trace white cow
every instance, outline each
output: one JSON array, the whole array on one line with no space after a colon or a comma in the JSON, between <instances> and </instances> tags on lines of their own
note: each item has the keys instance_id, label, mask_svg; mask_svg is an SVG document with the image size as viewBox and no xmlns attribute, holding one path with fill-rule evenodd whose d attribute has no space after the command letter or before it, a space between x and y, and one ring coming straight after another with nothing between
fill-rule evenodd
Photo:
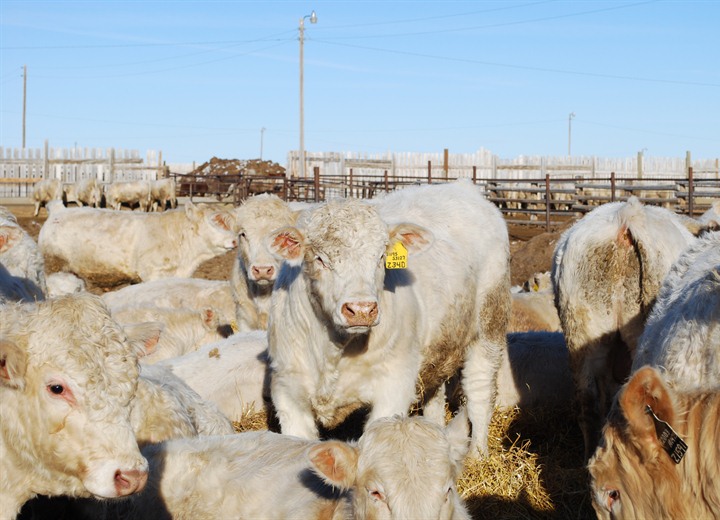
<instances>
[{"instance_id":1,"label":"white cow","mask_svg":"<svg viewBox=\"0 0 720 520\"><path fill-rule=\"evenodd\" d=\"M372 408L369 420L406 412L417 399L425 406L425 415L444 418L444 382L463 366L463 389L468 398L468 412L473 426L472 449L486 453L488 428L494 405L497 373L506 344L506 332L510 308L509 243L506 225L499 211L469 181L450 184L413 187L394 192L372 205L359 200L336 200L303 213L296 226L275 231L270 246L284 261L273 291L268 333L272 370L271 393L283 433L317 439L317 421L328 427L341 423L351 411L369 404Z\"/></svg>"},{"instance_id":2,"label":"white cow","mask_svg":"<svg viewBox=\"0 0 720 520\"><path fill-rule=\"evenodd\" d=\"M209 307L198 311L191 309L148 306L130 306L111 309L111 313L114 319L123 325L146 322L156 322L163 326L157 343L140 361L144 363L154 363L164 359L182 355L196 350L203 345L220 340L225 337L219 329L220 325L217 314L213 308Z\"/></svg>"},{"instance_id":3,"label":"white cow","mask_svg":"<svg viewBox=\"0 0 720 520\"><path fill-rule=\"evenodd\" d=\"M102 189L96 178L89 178L83 179L73 184L67 184L64 188L66 203L74 202L79 206L87 205L95 208L100 207L102 200Z\"/></svg>"},{"instance_id":4,"label":"white cow","mask_svg":"<svg viewBox=\"0 0 720 520\"><path fill-rule=\"evenodd\" d=\"M265 431L255 431L217 437L203 437L174 440L143 448L143 454L149 459L151 474L145 491L120 504L110 504L110 516L131 520L170 518L178 520L251 519L278 520L381 520L433 519L444 520L469 520L470 516L455 487L468 447L467 415L460 413L445 429L421 417L397 417L381 419L369 425L362 437L354 444L333 440L323 442L307 440ZM94 501L95 509L103 505Z\"/></svg>"},{"instance_id":5,"label":"white cow","mask_svg":"<svg viewBox=\"0 0 720 520\"><path fill-rule=\"evenodd\" d=\"M637 342L664 278L679 255L695 238L686 228L682 219L666 209L643 205L633 196L628 201L605 204L588 213L561 236L554 253L552 271L556 305L569 350L571 365L580 407L579 421L584 436L586 455L590 456L596 447L603 418L607 413L613 397L629 373Z\"/></svg>"},{"instance_id":6,"label":"white cow","mask_svg":"<svg viewBox=\"0 0 720 520\"><path fill-rule=\"evenodd\" d=\"M136 347L130 344L124 331L114 322L98 297L85 293L31 304L8 303L0 306L0 520L14 519L24 502L39 494L50 495L92 496L109 498L128 495L142 489L147 477L147 461L141 456L130 422L130 404L138 383L138 368Z\"/></svg>"},{"instance_id":7,"label":"white cow","mask_svg":"<svg viewBox=\"0 0 720 520\"><path fill-rule=\"evenodd\" d=\"M175 209L177 205L177 198L176 194L177 190L176 186L176 182L174 178L163 178L151 182L151 189L152 211L164 211L169 203L171 209Z\"/></svg>"},{"instance_id":8,"label":"white cow","mask_svg":"<svg viewBox=\"0 0 720 520\"><path fill-rule=\"evenodd\" d=\"M51 201L56 200L62 201L63 197L63 185L60 179L50 178L52 179L44 179L39 181L34 185L32 198L34 202L34 216L38 216L40 207Z\"/></svg>"},{"instance_id":9,"label":"white cow","mask_svg":"<svg viewBox=\"0 0 720 520\"><path fill-rule=\"evenodd\" d=\"M638 351L633 363L633 372L646 364L664 368L666 377L678 392L686 392L710 389L720 383L720 231L705 234L689 247L676 262L666 277L639 341Z\"/></svg>"},{"instance_id":10,"label":"white cow","mask_svg":"<svg viewBox=\"0 0 720 520\"><path fill-rule=\"evenodd\" d=\"M237 239L232 229L234 220L230 212L188 202L185 208L150 214L87 208L65 208L51 204L49 217L41 228L38 241L42 252L47 257L55 257L63 263L65 269L85 279L91 279L97 283L110 285L124 281L144 281L170 277L189 277L202 262L237 247Z\"/></svg>"},{"instance_id":11,"label":"white cow","mask_svg":"<svg viewBox=\"0 0 720 520\"><path fill-rule=\"evenodd\" d=\"M142 212L149 211L151 204L151 186L149 181L143 180L136 181L114 182L105 186L105 191L106 207L116 210L121 210L122 204L127 204L132 210L136 204Z\"/></svg>"},{"instance_id":12,"label":"white cow","mask_svg":"<svg viewBox=\"0 0 720 520\"><path fill-rule=\"evenodd\" d=\"M267 329L268 314L273 286L280 267L280 260L270 251L268 239L271 233L277 229L294 224L300 211L292 211L288 204L275 195L263 194L246 199L235 211L239 227L239 246L230 279L236 310L236 323L240 331L259 329Z\"/></svg>"},{"instance_id":13,"label":"white cow","mask_svg":"<svg viewBox=\"0 0 720 520\"><path fill-rule=\"evenodd\" d=\"M204 399L181 379L173 374L168 368L157 365L141 365L139 384L131 405L131 420L137 441L141 444L161 442L165 440L203 435L224 435L234 433L234 429L228 417L220 411L215 404Z\"/></svg>"},{"instance_id":14,"label":"white cow","mask_svg":"<svg viewBox=\"0 0 720 520\"><path fill-rule=\"evenodd\" d=\"M270 379L269 360L267 349L267 333L263 331L251 331L233 335L223 340L205 345L196 351L177 357L160 361L157 365L168 368L172 373L181 379L204 399L212 402L228 417L234 421L240 421L250 413L268 410L266 405L270 398L269 383Z\"/></svg>"},{"instance_id":15,"label":"white cow","mask_svg":"<svg viewBox=\"0 0 720 520\"><path fill-rule=\"evenodd\" d=\"M53 297L80 292L86 290L86 285L84 281L71 273L63 272L56 272L48 275L46 279L47 283L47 288L46 297Z\"/></svg>"},{"instance_id":16,"label":"white cow","mask_svg":"<svg viewBox=\"0 0 720 520\"><path fill-rule=\"evenodd\" d=\"M508 332L541 331L556 332L561 330L559 317L557 310L554 305L554 297L552 292L544 291L538 292L518 292L512 293L512 306L510 322L508 328Z\"/></svg>"},{"instance_id":17,"label":"white cow","mask_svg":"<svg viewBox=\"0 0 720 520\"><path fill-rule=\"evenodd\" d=\"M47 285L44 258L36 242L17 222L14 216L4 207L0 206L0 261L11 275L18 278L22 278L30 293L34 295L35 299L42 299L43 295L47 293Z\"/></svg>"}]
</instances>

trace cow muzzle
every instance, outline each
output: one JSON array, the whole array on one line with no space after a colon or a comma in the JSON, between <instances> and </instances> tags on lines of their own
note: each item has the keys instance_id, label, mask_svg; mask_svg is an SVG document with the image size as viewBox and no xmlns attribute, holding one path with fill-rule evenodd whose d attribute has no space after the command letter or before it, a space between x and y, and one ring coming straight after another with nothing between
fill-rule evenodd
<instances>
[{"instance_id":1,"label":"cow muzzle","mask_svg":"<svg viewBox=\"0 0 720 520\"><path fill-rule=\"evenodd\" d=\"M366 302L348 302L344 303L341 309L341 313L346 323L347 327L371 327L377 324L378 320L378 306L377 302L371 301Z\"/></svg>"},{"instance_id":2,"label":"cow muzzle","mask_svg":"<svg viewBox=\"0 0 720 520\"><path fill-rule=\"evenodd\" d=\"M260 266L253 265L251 268L251 276L255 282L262 285L270 282L274 282L275 276L275 270L274 266L270 265L258 265Z\"/></svg>"}]
</instances>

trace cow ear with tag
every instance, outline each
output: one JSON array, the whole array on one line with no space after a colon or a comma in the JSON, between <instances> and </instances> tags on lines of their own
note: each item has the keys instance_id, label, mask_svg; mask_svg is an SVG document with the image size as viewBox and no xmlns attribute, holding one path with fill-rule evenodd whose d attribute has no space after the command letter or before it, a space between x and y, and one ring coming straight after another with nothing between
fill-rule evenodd
<instances>
[{"instance_id":1,"label":"cow ear with tag","mask_svg":"<svg viewBox=\"0 0 720 520\"><path fill-rule=\"evenodd\" d=\"M301 264L304 256L304 235L296 228L291 226L287 226L274 231L269 238L269 250L280 259L292 266L297 266Z\"/></svg>"},{"instance_id":2,"label":"cow ear with tag","mask_svg":"<svg viewBox=\"0 0 720 520\"><path fill-rule=\"evenodd\" d=\"M27 363L27 356L24 350L19 347L16 343L0 339L0 385L22 390L25 384L25 375Z\"/></svg>"},{"instance_id":3,"label":"cow ear with tag","mask_svg":"<svg viewBox=\"0 0 720 520\"><path fill-rule=\"evenodd\" d=\"M401 242L409 254L415 254L424 251L432 244L434 237L431 231L421 226L409 223L402 223L395 226L390 230L388 251L392 250L397 242Z\"/></svg>"},{"instance_id":4,"label":"cow ear with tag","mask_svg":"<svg viewBox=\"0 0 720 520\"><path fill-rule=\"evenodd\" d=\"M674 422L675 414L672 396L665 385L659 372L654 367L646 366L636 371L620 395L619 404L626 419L631 432L637 440L640 449L646 459L656 459L663 450L662 446L656 432L655 423L651 415L646 412L648 406L653 410L657 417L670 424Z\"/></svg>"}]
</instances>

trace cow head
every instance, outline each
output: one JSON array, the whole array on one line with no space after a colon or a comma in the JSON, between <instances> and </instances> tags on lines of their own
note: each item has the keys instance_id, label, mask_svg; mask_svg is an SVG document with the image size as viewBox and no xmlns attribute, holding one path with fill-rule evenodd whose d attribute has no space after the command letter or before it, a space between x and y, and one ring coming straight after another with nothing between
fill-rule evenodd
<instances>
[{"instance_id":1,"label":"cow head","mask_svg":"<svg viewBox=\"0 0 720 520\"><path fill-rule=\"evenodd\" d=\"M366 333L381 320L382 310L379 306L385 278L385 262L387 254L398 242L402 242L410 255L423 250L433 241L431 232L417 225L405 223L394 226L390 229L380 217L375 207L361 201L349 199L330 202L304 214L298 227L287 227L278 230L270 236L270 249L291 266L302 266L311 301L315 307L338 331L353 334Z\"/></svg>"},{"instance_id":2,"label":"cow head","mask_svg":"<svg viewBox=\"0 0 720 520\"><path fill-rule=\"evenodd\" d=\"M239 238L238 253L238 268L242 270L243 274L250 283L271 288L277 276L281 262L271 252L268 246L267 237L276 229L294 224L297 214L291 210L285 202L275 195L261 194L247 199L235 212L238 222L238 234Z\"/></svg>"},{"instance_id":3,"label":"cow head","mask_svg":"<svg viewBox=\"0 0 720 520\"><path fill-rule=\"evenodd\" d=\"M677 467L663 448L657 434L653 417L648 412L648 405L657 418L673 426L675 422L674 399L656 369L647 366L638 370L620 391L608 418L600 444L588 465L591 476L593 505L600 519L643 518L684 518L688 516L673 508L681 507L682 502L690 497L682 497Z\"/></svg>"},{"instance_id":4,"label":"cow head","mask_svg":"<svg viewBox=\"0 0 720 520\"><path fill-rule=\"evenodd\" d=\"M209 250L217 254L221 254L237 247L237 239L234 228L235 220L233 216L229 211L223 210L217 210L204 205L196 205L188 201L185 205L185 213L194 230L197 234L199 239L207 245Z\"/></svg>"},{"instance_id":5,"label":"cow head","mask_svg":"<svg viewBox=\"0 0 720 520\"><path fill-rule=\"evenodd\" d=\"M464 408L444 429L422 417L396 417L379 419L370 423L356 446L337 441L327 441L314 446L308 451L312 468L326 483L341 489L353 489L353 517L370 520L420 518L443 520L469 518L456 490L456 483L469 447L469 424Z\"/></svg>"},{"instance_id":6,"label":"cow head","mask_svg":"<svg viewBox=\"0 0 720 520\"><path fill-rule=\"evenodd\" d=\"M138 375L137 354L124 332L112 319L99 298L88 293L79 293L33 304L7 304L0 307L0 422L4 447L14 471L32 475L22 492L25 496L40 493L49 495L94 496L108 498L129 495L143 488L147 477L147 462L140 454L130 422L130 401L137 387Z\"/></svg>"}]
</instances>

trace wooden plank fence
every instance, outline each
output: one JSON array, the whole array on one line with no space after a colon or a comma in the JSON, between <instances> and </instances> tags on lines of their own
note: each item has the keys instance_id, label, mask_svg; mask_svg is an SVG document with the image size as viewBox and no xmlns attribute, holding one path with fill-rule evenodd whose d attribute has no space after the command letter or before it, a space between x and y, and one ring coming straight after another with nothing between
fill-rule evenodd
<instances>
[{"instance_id":1,"label":"wooden plank fence","mask_svg":"<svg viewBox=\"0 0 720 520\"><path fill-rule=\"evenodd\" d=\"M155 179L163 176L166 171L162 161L162 152L149 151L145 159L141 158L137 150L83 148L51 148L46 140L42 149L6 149L0 146L0 197L8 198L19 197L28 197L32 195L33 185L41 179L50 178L58 178L64 183L73 183L86 178L96 178L100 183L105 184L117 181L147 179Z\"/></svg>"}]
</instances>

